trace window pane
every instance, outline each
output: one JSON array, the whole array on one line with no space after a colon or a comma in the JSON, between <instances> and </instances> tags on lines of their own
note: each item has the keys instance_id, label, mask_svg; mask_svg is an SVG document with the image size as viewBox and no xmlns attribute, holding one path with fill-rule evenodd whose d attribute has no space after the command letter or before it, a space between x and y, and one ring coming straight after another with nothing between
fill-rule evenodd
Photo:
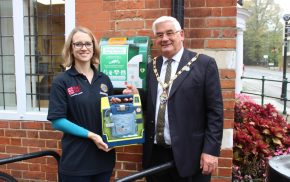
<instances>
[{"instance_id":1,"label":"window pane","mask_svg":"<svg viewBox=\"0 0 290 182\"><path fill-rule=\"evenodd\" d=\"M2 36L0 40L1 42L1 46L3 55L13 55L14 53L14 46L13 39L12 35L11 37L6 37Z\"/></svg>"},{"instance_id":2,"label":"window pane","mask_svg":"<svg viewBox=\"0 0 290 182\"><path fill-rule=\"evenodd\" d=\"M45 5L32 0L26 2L24 13L24 20L25 28L24 26L25 38L25 61L26 83L27 106L27 110L34 111L40 111L47 107L49 93L53 76L61 72L61 63L62 65L61 52L64 44L65 38L64 34L65 30L64 13L64 4L58 5L53 4Z\"/></svg>"},{"instance_id":3,"label":"window pane","mask_svg":"<svg viewBox=\"0 0 290 182\"><path fill-rule=\"evenodd\" d=\"M12 26L13 27L12 23L13 25L13 21L11 17L10 18L6 17L8 18L1 18L1 28L0 26L1 30L1 34L4 36L11 36L13 35L13 31L11 31Z\"/></svg>"},{"instance_id":4,"label":"window pane","mask_svg":"<svg viewBox=\"0 0 290 182\"><path fill-rule=\"evenodd\" d=\"M3 17L12 17L12 0L1 0L0 3L0 16Z\"/></svg>"},{"instance_id":5,"label":"window pane","mask_svg":"<svg viewBox=\"0 0 290 182\"><path fill-rule=\"evenodd\" d=\"M15 67L14 56L3 56L1 60L0 58L0 68L2 71L2 65L4 69L3 70L3 74L14 74L15 72Z\"/></svg>"},{"instance_id":6,"label":"window pane","mask_svg":"<svg viewBox=\"0 0 290 182\"><path fill-rule=\"evenodd\" d=\"M14 46L13 35L13 29L12 6L12 0L1 0L0 3L0 110L16 109L16 91L15 70Z\"/></svg>"}]
</instances>

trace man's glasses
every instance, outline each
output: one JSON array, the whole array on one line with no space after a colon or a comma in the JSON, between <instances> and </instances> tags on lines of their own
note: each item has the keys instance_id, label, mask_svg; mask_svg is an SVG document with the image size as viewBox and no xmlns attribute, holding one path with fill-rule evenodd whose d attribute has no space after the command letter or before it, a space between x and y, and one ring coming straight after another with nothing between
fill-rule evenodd
<instances>
[{"instance_id":1,"label":"man's glasses","mask_svg":"<svg viewBox=\"0 0 290 182\"><path fill-rule=\"evenodd\" d=\"M163 32L157 32L156 34L156 38L162 39L164 36L165 35L170 38L171 38L178 32L180 32L180 30L176 31L175 32L170 30L171 31Z\"/></svg>"},{"instance_id":2,"label":"man's glasses","mask_svg":"<svg viewBox=\"0 0 290 182\"><path fill-rule=\"evenodd\" d=\"M80 49L84 48L83 47L84 45L87 49L91 49L93 47L93 43L91 42L84 42L86 43L78 42L74 42L76 43L71 43L73 44L75 48Z\"/></svg>"}]
</instances>

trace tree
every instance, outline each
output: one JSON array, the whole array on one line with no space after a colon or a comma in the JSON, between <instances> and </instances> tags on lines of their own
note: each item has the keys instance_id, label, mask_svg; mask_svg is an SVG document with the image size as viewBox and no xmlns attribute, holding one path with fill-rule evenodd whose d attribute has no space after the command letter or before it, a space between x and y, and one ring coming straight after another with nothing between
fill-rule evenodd
<instances>
[{"instance_id":1,"label":"tree","mask_svg":"<svg viewBox=\"0 0 290 182\"><path fill-rule=\"evenodd\" d=\"M269 56L268 62L271 62L277 65L282 62L281 56L282 54L283 32L283 25L281 21L280 22L281 12L280 7L272 0L246 0L244 6L245 8L249 9L252 13L247 22L247 28L244 34L244 60L245 64L258 64L265 63L264 54Z\"/></svg>"}]
</instances>

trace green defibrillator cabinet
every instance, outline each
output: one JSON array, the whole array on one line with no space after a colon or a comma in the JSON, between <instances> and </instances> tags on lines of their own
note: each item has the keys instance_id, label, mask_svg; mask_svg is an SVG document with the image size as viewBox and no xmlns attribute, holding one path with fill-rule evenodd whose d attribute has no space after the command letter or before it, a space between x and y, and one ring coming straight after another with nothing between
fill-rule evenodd
<instances>
[{"instance_id":1,"label":"green defibrillator cabinet","mask_svg":"<svg viewBox=\"0 0 290 182\"><path fill-rule=\"evenodd\" d=\"M133 95L123 95L121 91L125 88L127 84L133 85L138 88L141 96L146 87L146 74L147 62L151 59L150 54L150 38L146 36L135 36L133 37L124 37L102 38L100 41L100 71L101 71L110 77L113 85L115 94L121 94L121 95L115 95L106 97L102 97L101 102L102 124L102 137L109 147L116 147L129 145L140 144L144 142L144 126L143 111L141 103L141 99L139 94ZM121 103L111 103L110 100L113 97L121 99Z\"/></svg>"},{"instance_id":2,"label":"green defibrillator cabinet","mask_svg":"<svg viewBox=\"0 0 290 182\"><path fill-rule=\"evenodd\" d=\"M140 89L146 89L146 66L147 62L151 59L150 54L150 48L151 44L149 36L134 36L132 37L122 37L102 38L100 41L100 47L101 51L100 56L100 70L104 73L109 76L114 86L115 90L123 90L126 86L126 84L131 84Z\"/></svg>"}]
</instances>

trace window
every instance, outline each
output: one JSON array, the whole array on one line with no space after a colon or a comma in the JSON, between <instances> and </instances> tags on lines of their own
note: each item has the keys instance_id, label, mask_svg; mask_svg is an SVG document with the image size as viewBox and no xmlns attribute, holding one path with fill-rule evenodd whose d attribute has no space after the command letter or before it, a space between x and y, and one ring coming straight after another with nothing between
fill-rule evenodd
<instances>
[{"instance_id":1,"label":"window","mask_svg":"<svg viewBox=\"0 0 290 182\"><path fill-rule=\"evenodd\" d=\"M0 3L0 119L29 120L46 120L50 88L53 77L57 74L62 71L61 65L63 61L61 55L62 48L65 40L65 36L74 26L75 19L74 1L54 0L1 0Z\"/></svg>"},{"instance_id":2,"label":"window","mask_svg":"<svg viewBox=\"0 0 290 182\"><path fill-rule=\"evenodd\" d=\"M13 31L13 24L12 5L12 1L6 0L2 0L0 3L0 110L12 109L16 109L16 91L15 70L15 60L14 56Z\"/></svg>"}]
</instances>

